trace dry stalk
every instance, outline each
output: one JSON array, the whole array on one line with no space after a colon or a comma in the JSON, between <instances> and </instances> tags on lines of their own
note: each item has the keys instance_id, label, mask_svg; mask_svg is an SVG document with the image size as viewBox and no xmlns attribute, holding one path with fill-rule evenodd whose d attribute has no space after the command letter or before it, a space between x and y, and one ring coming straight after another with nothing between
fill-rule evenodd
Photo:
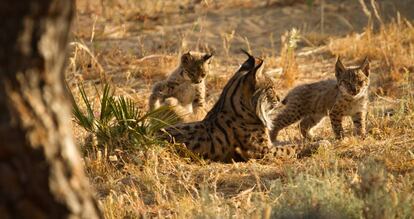
<instances>
[{"instance_id":1,"label":"dry stalk","mask_svg":"<svg viewBox=\"0 0 414 219\"><path fill-rule=\"evenodd\" d=\"M369 30L372 30L373 27L372 22L372 14L366 5L364 1L365 0L359 0L360 3L363 11L366 16L367 16L368 20L368 22L367 26Z\"/></svg>"},{"instance_id":2,"label":"dry stalk","mask_svg":"<svg viewBox=\"0 0 414 219\"><path fill-rule=\"evenodd\" d=\"M281 38L282 43L281 58L281 65L283 69L281 77L282 81L282 86L286 88L288 88L292 86L295 81L296 78L298 73L298 66L296 61L296 57L295 50L297 48L297 44L300 39L299 31L294 28L292 30L285 33Z\"/></svg>"},{"instance_id":3,"label":"dry stalk","mask_svg":"<svg viewBox=\"0 0 414 219\"><path fill-rule=\"evenodd\" d=\"M384 26L384 24L380 16L377 6L376 0L372 0L370 1L374 12L374 14L376 18L381 25L382 28Z\"/></svg>"},{"instance_id":4,"label":"dry stalk","mask_svg":"<svg viewBox=\"0 0 414 219\"><path fill-rule=\"evenodd\" d=\"M78 48L85 51L91 58L98 68L101 81L103 82L107 82L108 81L104 70L102 66L99 62L96 57L85 44L78 42L72 42L68 45L74 46L77 48Z\"/></svg>"}]
</instances>

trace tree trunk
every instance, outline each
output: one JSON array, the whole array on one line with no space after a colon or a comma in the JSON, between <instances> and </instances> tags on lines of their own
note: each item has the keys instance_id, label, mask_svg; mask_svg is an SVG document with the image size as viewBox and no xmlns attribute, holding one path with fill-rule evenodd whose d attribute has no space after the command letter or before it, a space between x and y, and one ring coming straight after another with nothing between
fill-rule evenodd
<instances>
[{"instance_id":1,"label":"tree trunk","mask_svg":"<svg viewBox=\"0 0 414 219\"><path fill-rule=\"evenodd\" d=\"M71 137L70 114L71 113L64 87L64 69L66 57L66 49L69 31L74 11L74 2L70 0L1 0L0 5L0 13L2 17L0 21L0 87L0 218L98 218L102 217L98 209L97 204L92 195L84 173L81 159Z\"/></svg>"}]
</instances>

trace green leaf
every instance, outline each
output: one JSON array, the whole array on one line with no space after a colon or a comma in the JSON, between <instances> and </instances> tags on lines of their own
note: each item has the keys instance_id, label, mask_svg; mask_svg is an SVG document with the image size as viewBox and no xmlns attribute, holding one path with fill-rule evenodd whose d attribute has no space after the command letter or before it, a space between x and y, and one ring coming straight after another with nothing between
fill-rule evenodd
<instances>
[{"instance_id":1,"label":"green leaf","mask_svg":"<svg viewBox=\"0 0 414 219\"><path fill-rule=\"evenodd\" d=\"M158 141L153 134L161 129L179 122L179 116L173 111L171 107L164 106L144 114L133 100L122 96L114 97L115 91L108 84L104 85L102 95L99 99L100 106L99 111L99 116L95 119L93 107L85 91L83 85L77 85L86 109L84 113L78 103L74 102L73 113L78 124L82 126L86 130L97 137L100 146L106 146L110 151L117 148L122 148L122 149L139 147L144 148ZM97 89L97 94L100 96Z\"/></svg>"}]
</instances>

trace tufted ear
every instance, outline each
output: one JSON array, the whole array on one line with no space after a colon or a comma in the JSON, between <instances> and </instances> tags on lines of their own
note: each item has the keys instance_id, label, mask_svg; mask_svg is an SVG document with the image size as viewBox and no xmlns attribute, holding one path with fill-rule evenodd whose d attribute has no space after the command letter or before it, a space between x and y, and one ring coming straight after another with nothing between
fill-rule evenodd
<instances>
[{"instance_id":1,"label":"tufted ear","mask_svg":"<svg viewBox=\"0 0 414 219\"><path fill-rule=\"evenodd\" d=\"M242 65L240 69L240 70L244 70L247 71L253 68L254 68L255 64L255 58L246 51L243 49L240 50L248 56L248 58Z\"/></svg>"},{"instance_id":2,"label":"tufted ear","mask_svg":"<svg viewBox=\"0 0 414 219\"><path fill-rule=\"evenodd\" d=\"M338 56L335 67L335 74L336 78L341 78L342 75L346 72L346 68L345 67L342 63L339 56Z\"/></svg>"},{"instance_id":3,"label":"tufted ear","mask_svg":"<svg viewBox=\"0 0 414 219\"><path fill-rule=\"evenodd\" d=\"M214 54L215 53L209 53L205 54L202 58L204 62L205 62L211 58Z\"/></svg>"},{"instance_id":4,"label":"tufted ear","mask_svg":"<svg viewBox=\"0 0 414 219\"><path fill-rule=\"evenodd\" d=\"M190 51L189 51L185 53L181 56L181 63L186 64L190 63L192 59L192 57L190 53Z\"/></svg>"},{"instance_id":5,"label":"tufted ear","mask_svg":"<svg viewBox=\"0 0 414 219\"><path fill-rule=\"evenodd\" d=\"M264 62L262 59L258 58L256 58L255 61L255 65L254 69L256 72L260 69Z\"/></svg>"},{"instance_id":6,"label":"tufted ear","mask_svg":"<svg viewBox=\"0 0 414 219\"><path fill-rule=\"evenodd\" d=\"M370 63L367 56L364 60L360 67L361 71L368 77L370 73Z\"/></svg>"},{"instance_id":7,"label":"tufted ear","mask_svg":"<svg viewBox=\"0 0 414 219\"><path fill-rule=\"evenodd\" d=\"M263 60L259 58L254 58L254 67L251 69L249 71L246 76L246 80L245 81L251 85L253 89L255 89L257 81L257 75L260 70L258 70L262 67L263 63Z\"/></svg>"}]
</instances>

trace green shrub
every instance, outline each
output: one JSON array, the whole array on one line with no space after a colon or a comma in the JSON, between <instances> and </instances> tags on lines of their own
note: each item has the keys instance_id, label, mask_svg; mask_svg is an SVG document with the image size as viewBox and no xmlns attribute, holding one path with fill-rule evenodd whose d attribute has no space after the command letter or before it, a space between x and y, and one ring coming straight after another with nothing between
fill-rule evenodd
<instances>
[{"instance_id":1,"label":"green shrub","mask_svg":"<svg viewBox=\"0 0 414 219\"><path fill-rule=\"evenodd\" d=\"M272 211L271 218L384 218L412 218L414 206L414 196L412 193L414 186L412 176L400 176L388 173L385 166L380 162L372 159L368 159L360 164L356 169L354 175L350 177L342 173L336 168L328 170L314 166L308 169L304 172L300 172L293 170L289 173L286 180L279 179L272 182L269 196L272 204Z\"/></svg>"},{"instance_id":2,"label":"green shrub","mask_svg":"<svg viewBox=\"0 0 414 219\"><path fill-rule=\"evenodd\" d=\"M277 197L277 203L272 210L272 218L361 218L363 202L357 198L347 184L343 177L335 174L329 174L322 178L306 174L299 174L299 175L289 179L289 183L283 183L279 180L274 182L272 188L272 193L271 197Z\"/></svg>"},{"instance_id":3,"label":"green shrub","mask_svg":"<svg viewBox=\"0 0 414 219\"><path fill-rule=\"evenodd\" d=\"M100 109L96 112L84 89L83 85L79 85L78 88L81 95L81 100L79 104L74 100L73 112L76 123L83 127L86 131L90 133L92 138L96 138L98 147L104 148L110 151L117 149L143 148L154 143L159 143L156 138L156 133L166 126L174 124L178 121L177 115L172 111L170 107L161 107L153 111L144 113L137 106L133 100L122 96L118 97L114 96L114 91L109 85L105 85L103 91L102 96L99 98ZM81 102L84 105L85 110L82 110Z\"/></svg>"}]
</instances>

